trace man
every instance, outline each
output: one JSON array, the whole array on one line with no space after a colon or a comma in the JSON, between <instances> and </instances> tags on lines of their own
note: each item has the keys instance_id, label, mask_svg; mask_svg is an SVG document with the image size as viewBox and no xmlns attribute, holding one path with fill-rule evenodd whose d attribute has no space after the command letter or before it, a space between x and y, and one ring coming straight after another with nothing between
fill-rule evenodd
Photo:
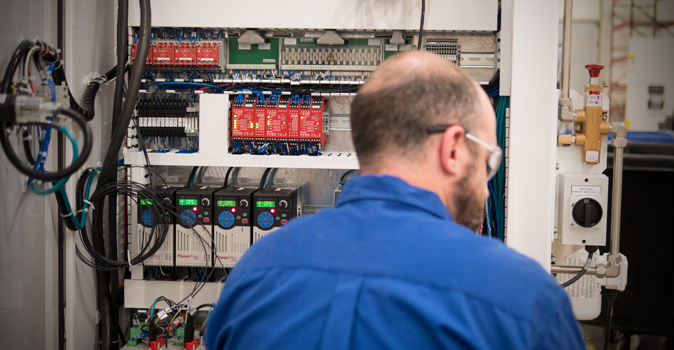
<instances>
[{"instance_id":1,"label":"man","mask_svg":"<svg viewBox=\"0 0 674 350\"><path fill-rule=\"evenodd\" d=\"M298 219L254 244L234 269L210 318L206 336L208 349L529 349L580 349L585 347L565 293L537 263L490 239L476 235L482 219L488 180L498 168L500 156L495 133L495 115L484 91L458 67L435 55L418 51L398 54L384 62L362 87L352 103L352 133L362 175L347 182L335 209L326 209L313 216Z\"/></svg>"}]
</instances>

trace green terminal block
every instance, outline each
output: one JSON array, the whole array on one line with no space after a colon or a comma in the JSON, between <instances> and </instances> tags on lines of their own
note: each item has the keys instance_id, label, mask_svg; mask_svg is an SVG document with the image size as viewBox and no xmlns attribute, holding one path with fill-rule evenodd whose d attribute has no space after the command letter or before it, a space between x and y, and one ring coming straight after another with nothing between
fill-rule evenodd
<instances>
[{"instance_id":1,"label":"green terminal block","mask_svg":"<svg viewBox=\"0 0 674 350\"><path fill-rule=\"evenodd\" d=\"M127 344L129 346L135 346L141 343L142 343L143 338L139 335L143 333L141 329L144 325L148 325L147 324L146 322L141 322L140 325L131 327L130 330L130 339Z\"/></svg>"},{"instance_id":2,"label":"green terminal block","mask_svg":"<svg viewBox=\"0 0 674 350\"><path fill-rule=\"evenodd\" d=\"M181 346L182 346L184 341L184 337L185 327L181 326L176 330L177 340L175 344Z\"/></svg>"}]
</instances>

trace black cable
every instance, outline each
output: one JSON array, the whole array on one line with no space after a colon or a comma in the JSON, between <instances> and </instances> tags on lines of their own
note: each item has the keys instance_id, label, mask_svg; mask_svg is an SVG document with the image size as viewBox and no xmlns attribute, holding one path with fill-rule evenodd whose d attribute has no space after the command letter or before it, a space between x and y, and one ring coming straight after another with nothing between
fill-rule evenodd
<instances>
[{"instance_id":1,"label":"black cable","mask_svg":"<svg viewBox=\"0 0 674 350\"><path fill-rule=\"evenodd\" d=\"M418 45L417 49L421 51L422 46L423 30L424 26L425 12L425 0L421 0L421 10L420 27L419 32Z\"/></svg>"},{"instance_id":2,"label":"black cable","mask_svg":"<svg viewBox=\"0 0 674 350\"><path fill-rule=\"evenodd\" d=\"M263 189L264 188L266 184L266 180L268 175L272 168L267 168L263 174L260 181L259 188L259 189Z\"/></svg>"},{"instance_id":3,"label":"black cable","mask_svg":"<svg viewBox=\"0 0 674 350\"><path fill-rule=\"evenodd\" d=\"M612 289L604 289L605 293L607 297L607 302L605 320L605 326L604 335L605 341L603 349L608 350L609 345L611 340L611 334L613 311L614 305L614 301L617 296L617 291Z\"/></svg>"},{"instance_id":4,"label":"black cable","mask_svg":"<svg viewBox=\"0 0 674 350\"><path fill-rule=\"evenodd\" d=\"M205 303L200 305L193 309L197 310L197 311L207 307L215 307L215 303Z\"/></svg>"},{"instance_id":5,"label":"black cable","mask_svg":"<svg viewBox=\"0 0 674 350\"><path fill-rule=\"evenodd\" d=\"M0 93L8 94L11 83L19 64L27 54L33 44L30 40L23 40L17 47L13 53L8 64L0 86ZM30 144L27 140L28 136L28 131L24 131L24 140L23 145L25 156L31 165L35 164L35 160L30 149ZM1 121L0 126L0 133L5 133L8 127L7 123ZM2 142L3 148L7 149L6 144L9 145L9 143Z\"/></svg>"},{"instance_id":6,"label":"black cable","mask_svg":"<svg viewBox=\"0 0 674 350\"><path fill-rule=\"evenodd\" d=\"M10 143L5 130L0 130L0 143L5 151L7 157L15 168L25 175L43 181L55 181L70 176L84 164L90 154L92 146L92 140L91 129L84 119L74 111L68 108L61 108L55 111L55 114L60 114L70 117L78 126L82 130L83 138L83 142L80 151L79 157L69 166L64 169L54 172L41 172L33 169L25 165L16 154ZM46 123L46 125L56 125L51 123ZM25 123L27 125L36 123Z\"/></svg>"},{"instance_id":7,"label":"black cable","mask_svg":"<svg viewBox=\"0 0 674 350\"><path fill-rule=\"evenodd\" d=\"M204 175L207 170L207 167L203 166L198 170L198 171L195 177L197 184L203 184L203 179Z\"/></svg>"},{"instance_id":8,"label":"black cable","mask_svg":"<svg viewBox=\"0 0 674 350\"><path fill-rule=\"evenodd\" d=\"M115 71L116 82L115 83L115 91L113 101L113 106L112 125L116 126L118 122L121 111L123 97L125 68L127 57L128 38L126 32L128 25L128 0L118 0L118 7L117 36L117 63ZM114 312L112 316L112 324L118 324L117 316L119 307L118 286L119 284L117 272L112 272L110 284L112 299L112 309ZM117 196L109 196L108 210L109 232L117 232L116 212L117 210ZM109 243L108 247L110 256L114 256L117 248L116 234L109 234ZM113 126L113 134L115 129Z\"/></svg>"},{"instance_id":9,"label":"black cable","mask_svg":"<svg viewBox=\"0 0 674 350\"><path fill-rule=\"evenodd\" d=\"M596 246L587 246L585 247L588 252L588 257L585 264L579 272L573 277L560 285L563 288L565 288L579 280L587 271L590 266L592 262L592 257L597 248Z\"/></svg>"},{"instance_id":10,"label":"black cable","mask_svg":"<svg viewBox=\"0 0 674 350\"><path fill-rule=\"evenodd\" d=\"M6 69L1 83L0 84L0 93L8 94L11 83L19 63L23 60L22 58L27 55L28 52L33 44L30 40L23 40L18 46L15 50L11 57Z\"/></svg>"},{"instance_id":11,"label":"black cable","mask_svg":"<svg viewBox=\"0 0 674 350\"><path fill-rule=\"evenodd\" d=\"M101 86L115 79L114 73L118 67L116 66L97 79L90 82L85 89L82 96L81 104L79 104L68 88L68 90L70 107L79 113L88 121L94 120L95 112L95 98ZM57 86L64 82L67 84L67 82L62 64L61 66L55 69L53 73L53 78L54 82ZM129 68L122 64L122 69L125 70Z\"/></svg>"},{"instance_id":12,"label":"black cable","mask_svg":"<svg viewBox=\"0 0 674 350\"><path fill-rule=\"evenodd\" d=\"M106 188L109 180L107 178L116 174L119 151L126 136L126 130L132 117L140 84L145 68L145 61L147 57L150 45L151 17L150 0L140 0L140 21L139 46L137 55L138 61L134 66L129 79L129 85L118 122L115 126L110 143L104 159L101 170L98 187ZM103 241L103 216L105 204L104 197L94 202L101 210L94 211L94 219L92 235L95 251L105 255L105 245ZM111 345L114 340L115 328L113 321L116 317L110 313L106 314L102 313L101 318L104 323L102 338L104 350L114 349ZM99 299L99 306L104 300L99 296L110 294L106 281L115 284L118 279L118 275L110 276L102 272L96 272ZM116 235L116 230L109 229L109 235Z\"/></svg>"},{"instance_id":13,"label":"black cable","mask_svg":"<svg viewBox=\"0 0 674 350\"><path fill-rule=\"evenodd\" d=\"M149 50L151 26L151 15L150 0L140 0L140 21L139 48L137 54L138 61L131 73L127 95L122 108L120 118L114 129L102 166L97 191L101 188L106 189L110 177L116 173L119 151L125 138L127 129L131 120L137 97L141 79L144 72L146 59ZM107 312L101 312L101 322L104 323L101 338L104 350L114 349L111 345L113 341L116 327L113 323L113 318L109 305L103 305L107 301L101 296L109 296L109 289L110 275L98 270L96 274L97 284L98 306L107 308ZM105 255L105 245L103 241L103 233L105 197L101 196L99 200L93 202L102 210L94 210L92 237L94 251L101 255ZM116 232L109 232L110 235L116 235ZM87 236L80 233L80 237Z\"/></svg>"},{"instance_id":14,"label":"black cable","mask_svg":"<svg viewBox=\"0 0 674 350\"><path fill-rule=\"evenodd\" d=\"M232 173L233 167L229 167L226 173L225 180L224 178L224 183L223 187L226 189L228 186L228 181L231 171Z\"/></svg>"},{"instance_id":15,"label":"black cable","mask_svg":"<svg viewBox=\"0 0 674 350\"><path fill-rule=\"evenodd\" d=\"M128 55L127 51L128 43L127 31L128 23L128 0L118 0L118 7L117 38L117 56L116 77L115 90L113 102L113 125L116 125L121 112L124 88L124 77L125 71L123 68L128 59Z\"/></svg>"},{"instance_id":16,"label":"black cable","mask_svg":"<svg viewBox=\"0 0 674 350\"><path fill-rule=\"evenodd\" d=\"M193 186L194 178L198 169L199 169L199 166L194 166L191 171L188 178L187 185L188 186Z\"/></svg>"},{"instance_id":17,"label":"black cable","mask_svg":"<svg viewBox=\"0 0 674 350\"><path fill-rule=\"evenodd\" d=\"M347 176L354 172L354 169L351 169L344 173L340 178L339 185L342 186L344 185L346 180Z\"/></svg>"},{"instance_id":18,"label":"black cable","mask_svg":"<svg viewBox=\"0 0 674 350\"><path fill-rule=\"evenodd\" d=\"M30 139L31 133L28 128L27 128L23 130L23 144L24 154L27 160L30 165L34 165L36 161L35 158L32 153Z\"/></svg>"}]
</instances>

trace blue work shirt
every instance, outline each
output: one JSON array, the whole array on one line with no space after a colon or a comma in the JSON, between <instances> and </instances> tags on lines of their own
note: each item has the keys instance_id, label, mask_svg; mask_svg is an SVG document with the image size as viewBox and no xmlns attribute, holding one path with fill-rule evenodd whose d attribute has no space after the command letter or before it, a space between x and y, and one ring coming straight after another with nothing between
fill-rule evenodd
<instances>
[{"instance_id":1,"label":"blue work shirt","mask_svg":"<svg viewBox=\"0 0 674 350\"><path fill-rule=\"evenodd\" d=\"M254 244L233 270L209 319L206 332L206 345L209 350L222 349L528 349L584 349L585 345L567 295L540 265L495 240L478 236L466 228L455 223L437 194L409 185L396 177L371 175L352 179L346 184L335 208L325 209L313 216L296 219Z\"/></svg>"}]
</instances>

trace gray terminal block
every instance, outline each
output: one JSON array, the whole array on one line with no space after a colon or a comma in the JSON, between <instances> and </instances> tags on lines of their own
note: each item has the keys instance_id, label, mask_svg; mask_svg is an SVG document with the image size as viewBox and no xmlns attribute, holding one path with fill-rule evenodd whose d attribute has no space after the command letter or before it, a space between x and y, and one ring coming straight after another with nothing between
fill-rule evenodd
<instances>
[{"instance_id":1,"label":"gray terminal block","mask_svg":"<svg viewBox=\"0 0 674 350\"><path fill-rule=\"evenodd\" d=\"M252 218L253 194L258 190L257 188L237 187L231 187L227 188L223 188L215 192L213 198L214 208L213 212L214 224L215 257L214 266L230 268L236 264L251 245L252 233Z\"/></svg>"},{"instance_id":2,"label":"gray terminal block","mask_svg":"<svg viewBox=\"0 0 674 350\"><path fill-rule=\"evenodd\" d=\"M558 237L562 244L604 246L606 242L607 215L610 209L607 204L608 194L608 178L602 174L559 174L559 183L558 199L559 203L558 222L557 228Z\"/></svg>"},{"instance_id":3,"label":"gray terminal block","mask_svg":"<svg viewBox=\"0 0 674 350\"><path fill-rule=\"evenodd\" d=\"M213 247L213 202L212 204L213 193L219 188L213 187L192 186L177 190L175 197L175 203L178 213L175 226L176 230L175 237L175 266L200 267L211 267L213 263L212 249Z\"/></svg>"},{"instance_id":4,"label":"gray terminal block","mask_svg":"<svg viewBox=\"0 0 674 350\"><path fill-rule=\"evenodd\" d=\"M254 193L253 198L253 243L270 233L286 224L289 221L301 215L301 206L299 193L300 187L296 186L289 188L264 188Z\"/></svg>"},{"instance_id":5,"label":"gray terminal block","mask_svg":"<svg viewBox=\"0 0 674 350\"><path fill-rule=\"evenodd\" d=\"M133 253L136 257L140 253L144 246L152 245L159 240L159 224L163 223L168 226L165 238L158 251L149 258L143 262L147 266L174 266L174 245L175 223L174 216L169 212L160 213L155 207L159 207L160 203L155 203L155 199L147 198L139 198L133 203L137 208L137 219L133 231L132 246ZM173 187L162 186L155 188L162 199L162 204L166 207L172 205L175 193L180 187Z\"/></svg>"}]
</instances>

